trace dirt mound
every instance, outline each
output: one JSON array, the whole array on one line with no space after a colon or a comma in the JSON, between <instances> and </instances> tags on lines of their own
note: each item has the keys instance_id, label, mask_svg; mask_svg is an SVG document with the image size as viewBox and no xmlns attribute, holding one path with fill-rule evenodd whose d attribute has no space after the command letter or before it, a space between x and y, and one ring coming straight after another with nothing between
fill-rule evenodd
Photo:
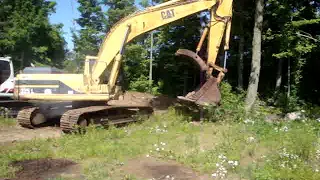
<instances>
[{"instance_id":1,"label":"dirt mound","mask_svg":"<svg viewBox=\"0 0 320 180\"><path fill-rule=\"evenodd\" d=\"M152 106L157 109L166 109L171 106L175 104L177 101L177 99L173 98L163 95L155 97L151 100L151 102Z\"/></svg>"},{"instance_id":2,"label":"dirt mound","mask_svg":"<svg viewBox=\"0 0 320 180\"><path fill-rule=\"evenodd\" d=\"M210 179L208 175L200 175L189 168L187 168L173 161L164 161L150 157L148 158L141 158L132 160L127 163L126 164L122 169L125 172L136 176L137 177L145 178L150 179L164 180L165 179L172 180L170 179L179 180L208 180Z\"/></svg>"},{"instance_id":3,"label":"dirt mound","mask_svg":"<svg viewBox=\"0 0 320 180\"><path fill-rule=\"evenodd\" d=\"M12 166L17 167L21 169L15 173L16 177L9 180L47 180L48 178L61 177L61 176L70 177L77 179L83 179L85 178L81 178L80 172L80 168L75 162L65 159L39 159L35 160L28 160L15 162L11 164Z\"/></svg>"},{"instance_id":4,"label":"dirt mound","mask_svg":"<svg viewBox=\"0 0 320 180\"><path fill-rule=\"evenodd\" d=\"M107 103L110 105L144 105L151 106L156 109L165 109L172 105L176 102L176 99L164 95L156 96L153 95L149 93L145 93L132 91L127 91L118 99L120 100L112 100Z\"/></svg>"}]
</instances>

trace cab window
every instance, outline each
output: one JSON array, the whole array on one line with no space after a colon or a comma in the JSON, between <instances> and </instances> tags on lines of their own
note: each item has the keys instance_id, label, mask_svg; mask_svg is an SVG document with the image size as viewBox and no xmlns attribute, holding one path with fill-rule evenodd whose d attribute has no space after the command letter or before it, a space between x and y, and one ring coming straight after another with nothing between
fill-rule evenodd
<instances>
[{"instance_id":1,"label":"cab window","mask_svg":"<svg viewBox=\"0 0 320 180\"><path fill-rule=\"evenodd\" d=\"M1 84L7 80L9 78L10 74L10 65L8 61L0 61L0 84Z\"/></svg>"}]
</instances>

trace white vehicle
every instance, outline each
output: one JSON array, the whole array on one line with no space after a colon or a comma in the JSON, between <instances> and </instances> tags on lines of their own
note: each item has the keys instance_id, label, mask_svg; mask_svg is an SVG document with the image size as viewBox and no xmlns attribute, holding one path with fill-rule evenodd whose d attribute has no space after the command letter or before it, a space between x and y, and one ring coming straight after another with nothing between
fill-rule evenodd
<instances>
[{"instance_id":1,"label":"white vehicle","mask_svg":"<svg viewBox=\"0 0 320 180\"><path fill-rule=\"evenodd\" d=\"M12 62L10 59L10 57L0 57L0 98L11 97L13 97L14 83L14 71Z\"/></svg>"}]
</instances>

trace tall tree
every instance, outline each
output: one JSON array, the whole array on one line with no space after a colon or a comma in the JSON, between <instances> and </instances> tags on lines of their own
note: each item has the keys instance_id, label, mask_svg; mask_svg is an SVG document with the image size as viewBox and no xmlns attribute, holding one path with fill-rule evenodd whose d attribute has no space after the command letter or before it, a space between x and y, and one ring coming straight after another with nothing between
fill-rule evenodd
<instances>
[{"instance_id":1,"label":"tall tree","mask_svg":"<svg viewBox=\"0 0 320 180\"><path fill-rule=\"evenodd\" d=\"M259 79L261 64L261 45L262 33L263 19L264 1L262 0L256 0L255 21L254 30L253 28L254 35L253 33L252 50L252 61L251 70L248 89L247 91L246 102L246 111L247 111L251 110L254 104L257 97L257 93L258 89Z\"/></svg>"},{"instance_id":2,"label":"tall tree","mask_svg":"<svg viewBox=\"0 0 320 180\"><path fill-rule=\"evenodd\" d=\"M27 0L23 1L15 0L2 0L0 8L1 19L0 28L1 29L0 36L1 36L0 43L0 52L2 56L4 55L11 56L15 67L20 69L30 65L31 62L41 65L42 64L60 67L61 68L65 52L64 46L65 42L61 34L62 24L54 25L50 24L48 16L56 11L54 8L56 3L52 1L38 0Z\"/></svg>"},{"instance_id":3,"label":"tall tree","mask_svg":"<svg viewBox=\"0 0 320 180\"><path fill-rule=\"evenodd\" d=\"M148 72L149 58L148 60L149 55L148 50L150 49L149 45L150 40L147 33L135 39L131 42L125 46L125 50L124 52L122 68L125 82L124 83L125 89L128 89L138 91L142 91L144 92L148 90ZM134 0L103 0L104 4L109 7L106 13L107 19L106 27L108 31L112 28L112 26L123 18L135 12L137 8L134 3ZM145 3L146 7L149 4Z\"/></svg>"},{"instance_id":4,"label":"tall tree","mask_svg":"<svg viewBox=\"0 0 320 180\"><path fill-rule=\"evenodd\" d=\"M274 101L278 103L279 102L283 105L283 90L289 91L289 95L286 99L285 103L295 106L301 96L309 93L301 93L305 86L300 86L300 82L303 82L307 86L311 79L313 79L306 71L304 67L305 65L309 66L310 56L317 48L317 43L313 40L316 35L317 24L319 23L319 19L317 19L317 7L320 7L315 2L311 2L306 0L300 1L288 0L290 1L280 0L282 1L269 0L267 2L265 16L267 29L265 32L265 52L264 56L266 60L273 64L276 74L275 81L276 79L275 88L277 93L274 93ZM284 81L286 74L287 72L290 82ZM306 81L302 81L303 74L307 74ZM283 88L283 84L287 86L287 89ZM284 65L290 65L290 69Z\"/></svg>"},{"instance_id":5,"label":"tall tree","mask_svg":"<svg viewBox=\"0 0 320 180\"><path fill-rule=\"evenodd\" d=\"M136 10L136 7L134 3L136 1L132 0L103 0L103 4L109 7L106 13L107 17L107 23L106 21L107 31L117 22L121 19L128 15L132 13Z\"/></svg>"},{"instance_id":6,"label":"tall tree","mask_svg":"<svg viewBox=\"0 0 320 180\"><path fill-rule=\"evenodd\" d=\"M79 4L78 9L80 13L80 17L76 21L81 28L78 32L73 32L74 50L76 53L76 59L78 63L82 66L81 62L83 62L86 55L90 55L95 56L98 52L102 41L105 34L105 26L106 20L102 10L100 2L97 0L78 0Z\"/></svg>"},{"instance_id":7,"label":"tall tree","mask_svg":"<svg viewBox=\"0 0 320 180\"><path fill-rule=\"evenodd\" d=\"M254 6L253 6L251 1L245 0L237 0L239 1L234 1L234 7L232 31L231 36L236 37L236 38L231 39L230 45L231 43L230 51L234 53L237 68L233 70L232 68L231 71L235 71L237 72L237 76L235 76L237 81L237 87L240 89L244 89L244 79L245 75L244 73L245 59L247 59L246 54L249 50L248 45L252 38L252 25L253 18L251 14L254 12ZM231 62L233 61L232 59ZM231 65L232 67L232 62Z\"/></svg>"}]
</instances>

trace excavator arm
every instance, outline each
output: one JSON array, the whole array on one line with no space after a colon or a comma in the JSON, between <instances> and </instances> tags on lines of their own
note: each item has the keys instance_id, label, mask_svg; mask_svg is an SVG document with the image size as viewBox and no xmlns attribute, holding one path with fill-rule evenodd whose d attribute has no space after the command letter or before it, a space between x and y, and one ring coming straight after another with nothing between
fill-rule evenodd
<instances>
[{"instance_id":1,"label":"excavator arm","mask_svg":"<svg viewBox=\"0 0 320 180\"><path fill-rule=\"evenodd\" d=\"M209 24L209 30L208 57L207 64L210 65L208 75L212 72L219 49L223 35L227 26L227 34L226 38L225 49L228 49L228 45L230 30L230 20L232 13L232 0L173 0L132 14L122 19L112 27L106 36L101 47L92 70L92 72L87 79L89 85L94 89L101 89L97 87L102 81L103 75L105 71L110 72L108 78L108 88L112 89L114 86L119 72L121 57L124 46L136 37L140 35L188 16L205 10L211 10L211 21Z\"/></svg>"}]
</instances>

